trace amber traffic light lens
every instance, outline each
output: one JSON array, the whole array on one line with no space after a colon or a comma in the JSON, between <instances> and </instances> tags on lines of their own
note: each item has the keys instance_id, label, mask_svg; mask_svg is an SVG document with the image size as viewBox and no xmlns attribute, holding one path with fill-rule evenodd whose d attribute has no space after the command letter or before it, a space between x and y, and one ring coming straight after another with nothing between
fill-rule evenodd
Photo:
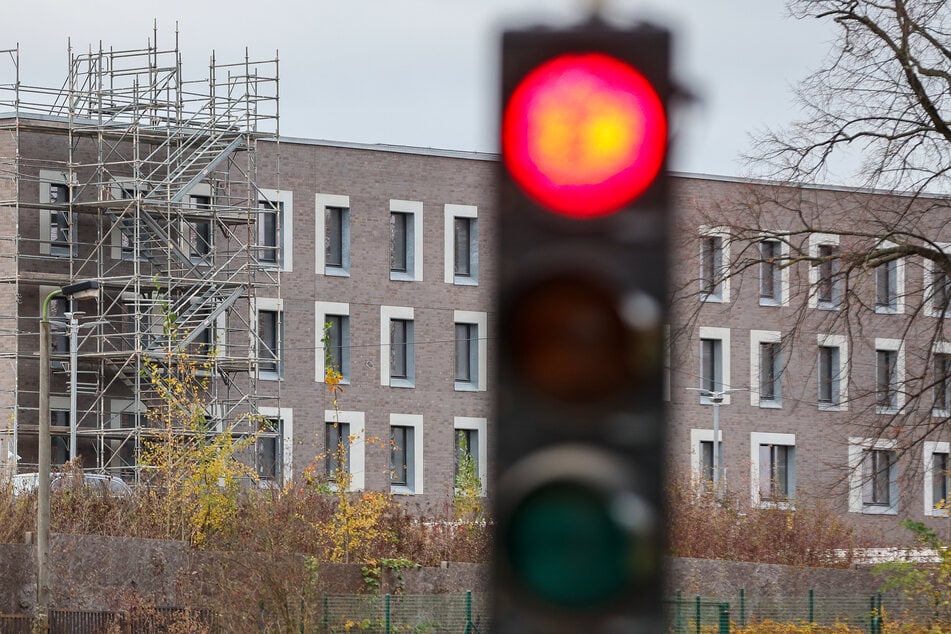
<instances>
[{"instance_id":1,"label":"amber traffic light lens","mask_svg":"<svg viewBox=\"0 0 951 634\"><path fill-rule=\"evenodd\" d=\"M576 219L585 219L613 213L642 194L662 169L667 145L667 122L662 102L651 83L633 66L604 53L567 53L549 60L529 72L513 91L503 111L501 136L503 161L511 177L529 197L549 210Z\"/></svg>"}]
</instances>

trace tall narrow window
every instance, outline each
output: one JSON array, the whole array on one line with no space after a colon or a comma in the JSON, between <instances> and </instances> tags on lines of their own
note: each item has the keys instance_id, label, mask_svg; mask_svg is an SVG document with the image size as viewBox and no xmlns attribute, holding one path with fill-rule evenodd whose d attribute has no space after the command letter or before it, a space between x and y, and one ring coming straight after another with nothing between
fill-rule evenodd
<instances>
[{"instance_id":1,"label":"tall narrow window","mask_svg":"<svg viewBox=\"0 0 951 634\"><path fill-rule=\"evenodd\" d=\"M412 442L413 428L404 426L391 426L391 462L390 466L391 478L391 485L407 487L411 486L410 475L412 471L412 454L410 448Z\"/></svg>"},{"instance_id":2,"label":"tall narrow window","mask_svg":"<svg viewBox=\"0 0 951 634\"><path fill-rule=\"evenodd\" d=\"M51 323L51 353L56 354L68 354L70 350L70 338L66 324L68 320L65 315L68 310L69 301L66 297L60 296L52 299L49 306L49 316Z\"/></svg>"},{"instance_id":3,"label":"tall narrow window","mask_svg":"<svg viewBox=\"0 0 951 634\"><path fill-rule=\"evenodd\" d=\"M409 213L397 212L391 212L390 217L391 255L390 269L392 272L405 273L410 271L412 265L413 225L413 215Z\"/></svg>"},{"instance_id":4,"label":"tall narrow window","mask_svg":"<svg viewBox=\"0 0 951 634\"><path fill-rule=\"evenodd\" d=\"M701 238L701 294L704 299L722 300L723 250L723 237L709 235Z\"/></svg>"},{"instance_id":5,"label":"tall narrow window","mask_svg":"<svg viewBox=\"0 0 951 634\"><path fill-rule=\"evenodd\" d=\"M781 291L781 244L775 240L762 240L760 244L760 299L768 303L777 303L782 300Z\"/></svg>"},{"instance_id":6,"label":"tall narrow window","mask_svg":"<svg viewBox=\"0 0 951 634\"><path fill-rule=\"evenodd\" d=\"M350 425L342 422L335 423L327 422L325 428L326 434L326 449L327 455L326 462L328 475L332 475L342 468L347 472L351 472L350 457Z\"/></svg>"},{"instance_id":7,"label":"tall narrow window","mask_svg":"<svg viewBox=\"0 0 951 634\"><path fill-rule=\"evenodd\" d=\"M478 349L479 337L477 324L461 323L455 323L455 381L459 383L472 384L478 382Z\"/></svg>"},{"instance_id":8,"label":"tall narrow window","mask_svg":"<svg viewBox=\"0 0 951 634\"><path fill-rule=\"evenodd\" d=\"M817 249L817 256L819 260L816 264L817 273L816 298L820 305L829 306L838 305L838 295L836 283L837 263L836 257L838 252L836 245L830 244L818 244Z\"/></svg>"},{"instance_id":9,"label":"tall narrow window","mask_svg":"<svg viewBox=\"0 0 951 634\"><path fill-rule=\"evenodd\" d=\"M868 482L866 503L881 506L890 506L892 502L891 495L891 484L893 464L893 452L888 450L873 449L868 451L867 462L867 474Z\"/></svg>"},{"instance_id":10,"label":"tall narrow window","mask_svg":"<svg viewBox=\"0 0 951 634\"><path fill-rule=\"evenodd\" d=\"M324 208L326 233L324 242L325 254L325 267L344 268L344 229L347 210L340 207L329 207Z\"/></svg>"},{"instance_id":11,"label":"tall narrow window","mask_svg":"<svg viewBox=\"0 0 951 634\"><path fill-rule=\"evenodd\" d=\"M787 445L769 444L764 444L759 447L760 454L759 477L760 499L764 501L787 501L790 497L790 459L794 448Z\"/></svg>"},{"instance_id":12,"label":"tall narrow window","mask_svg":"<svg viewBox=\"0 0 951 634\"><path fill-rule=\"evenodd\" d=\"M937 262L931 262L930 285L931 301L935 315L945 315L949 313L949 299L951 299L951 281L946 270Z\"/></svg>"},{"instance_id":13,"label":"tall narrow window","mask_svg":"<svg viewBox=\"0 0 951 634\"><path fill-rule=\"evenodd\" d=\"M457 483L459 481L461 465L468 459L471 463L475 476L478 477L479 471L479 459L478 450L479 446L478 429L455 429L455 452L454 450L455 459L454 478Z\"/></svg>"},{"instance_id":14,"label":"tall narrow window","mask_svg":"<svg viewBox=\"0 0 951 634\"><path fill-rule=\"evenodd\" d=\"M951 354L941 353L935 353L933 362L934 368L934 402L933 409L939 411L943 417L951 407Z\"/></svg>"},{"instance_id":15,"label":"tall narrow window","mask_svg":"<svg viewBox=\"0 0 951 634\"><path fill-rule=\"evenodd\" d=\"M50 255L63 256L70 255L74 242L71 236L70 211L66 209L58 209L49 211L49 239ZM49 203L56 205L68 205L70 201L70 189L65 183L50 183L49 188Z\"/></svg>"},{"instance_id":16,"label":"tall narrow window","mask_svg":"<svg viewBox=\"0 0 951 634\"><path fill-rule=\"evenodd\" d=\"M453 284L468 286L478 285L479 272L478 267L479 258L478 235L478 208L473 205L446 204L444 208L444 282Z\"/></svg>"},{"instance_id":17,"label":"tall narrow window","mask_svg":"<svg viewBox=\"0 0 951 634\"><path fill-rule=\"evenodd\" d=\"M886 409L895 409L898 405L898 389L897 362L898 352L894 350L876 350L876 400L878 407Z\"/></svg>"},{"instance_id":18,"label":"tall narrow window","mask_svg":"<svg viewBox=\"0 0 951 634\"><path fill-rule=\"evenodd\" d=\"M718 339L701 339L701 381L703 389L710 392L717 392L723 390L722 371L722 341Z\"/></svg>"},{"instance_id":19,"label":"tall narrow window","mask_svg":"<svg viewBox=\"0 0 951 634\"><path fill-rule=\"evenodd\" d=\"M947 510L951 510L951 498L949 498L949 487L951 487L951 464L949 464L949 453L944 453L934 452L932 455L932 505Z\"/></svg>"},{"instance_id":20,"label":"tall narrow window","mask_svg":"<svg viewBox=\"0 0 951 634\"><path fill-rule=\"evenodd\" d=\"M898 260L891 260L876 267L875 272L876 294L876 307L885 311L892 311L896 309L898 305Z\"/></svg>"},{"instance_id":21,"label":"tall narrow window","mask_svg":"<svg viewBox=\"0 0 951 634\"><path fill-rule=\"evenodd\" d=\"M278 378L282 375L283 367L283 326L282 313L277 310L259 310L257 315L258 319L259 354L259 372L268 374Z\"/></svg>"},{"instance_id":22,"label":"tall narrow window","mask_svg":"<svg viewBox=\"0 0 951 634\"><path fill-rule=\"evenodd\" d=\"M780 344L773 342L761 342L759 346L759 390L760 402L778 403L781 399L781 379Z\"/></svg>"},{"instance_id":23,"label":"tall narrow window","mask_svg":"<svg viewBox=\"0 0 951 634\"><path fill-rule=\"evenodd\" d=\"M194 261L203 261L207 259L211 251L212 239L211 220L189 220L186 226L189 256ZM211 209L211 200L210 196L192 195L190 199L191 208L206 211Z\"/></svg>"},{"instance_id":24,"label":"tall narrow window","mask_svg":"<svg viewBox=\"0 0 951 634\"><path fill-rule=\"evenodd\" d=\"M278 264L281 239L281 217L283 213L283 203L269 200L261 200L259 204L259 258L261 262L268 264Z\"/></svg>"},{"instance_id":25,"label":"tall narrow window","mask_svg":"<svg viewBox=\"0 0 951 634\"><path fill-rule=\"evenodd\" d=\"M349 317L345 315L335 315L327 314L325 318L325 331L326 339L325 360L339 373L346 379L350 378L349 326Z\"/></svg>"},{"instance_id":26,"label":"tall narrow window","mask_svg":"<svg viewBox=\"0 0 951 634\"><path fill-rule=\"evenodd\" d=\"M411 379L410 371L411 339L411 321L401 319L391 319L390 324L390 378L395 379Z\"/></svg>"},{"instance_id":27,"label":"tall narrow window","mask_svg":"<svg viewBox=\"0 0 951 634\"><path fill-rule=\"evenodd\" d=\"M454 275L462 277L471 277L473 270L472 253L471 244L473 235L473 227L476 219L463 217L456 217L454 220Z\"/></svg>"},{"instance_id":28,"label":"tall narrow window","mask_svg":"<svg viewBox=\"0 0 951 634\"><path fill-rule=\"evenodd\" d=\"M259 436L256 442L256 452L257 474L261 480L278 483L282 481L283 453L282 443L283 433L281 419L267 419L269 431Z\"/></svg>"},{"instance_id":29,"label":"tall narrow window","mask_svg":"<svg viewBox=\"0 0 951 634\"><path fill-rule=\"evenodd\" d=\"M834 405L839 403L839 376L840 353L838 347L830 346L820 346L818 360L818 402L821 404Z\"/></svg>"},{"instance_id":30,"label":"tall narrow window","mask_svg":"<svg viewBox=\"0 0 951 634\"><path fill-rule=\"evenodd\" d=\"M700 475L704 484L712 486L713 480L714 461L713 459L714 443L711 439L710 441L701 440L699 443Z\"/></svg>"}]
</instances>

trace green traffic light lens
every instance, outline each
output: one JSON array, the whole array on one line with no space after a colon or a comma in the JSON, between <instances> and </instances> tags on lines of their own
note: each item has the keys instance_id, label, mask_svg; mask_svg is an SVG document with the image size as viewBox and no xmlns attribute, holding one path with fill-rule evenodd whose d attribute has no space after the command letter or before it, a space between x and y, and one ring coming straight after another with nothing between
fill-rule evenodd
<instances>
[{"instance_id":1,"label":"green traffic light lens","mask_svg":"<svg viewBox=\"0 0 951 634\"><path fill-rule=\"evenodd\" d=\"M520 580L523 587L540 599L560 607L571 609L595 608L616 599L628 586L631 560L630 534L613 516L608 499L589 488L575 483L555 482L538 489L522 500L511 516L506 537L512 571Z\"/></svg>"}]
</instances>

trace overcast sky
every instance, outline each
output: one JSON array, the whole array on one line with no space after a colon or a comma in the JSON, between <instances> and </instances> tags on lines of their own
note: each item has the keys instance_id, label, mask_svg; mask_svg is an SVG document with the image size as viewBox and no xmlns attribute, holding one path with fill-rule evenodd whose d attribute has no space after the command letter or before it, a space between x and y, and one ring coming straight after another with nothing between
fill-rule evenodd
<instances>
[{"instance_id":1,"label":"overcast sky","mask_svg":"<svg viewBox=\"0 0 951 634\"><path fill-rule=\"evenodd\" d=\"M215 50L218 61L241 61L247 46L252 60L279 56L281 77L281 132L283 136L496 152L499 34L504 27L540 23L565 23L576 19L588 4L579 0L252 0L81 1L7 0L0 30L0 48L20 47L22 83L59 87L66 76L67 41L80 50L103 45L117 50L145 48L157 19L160 47L172 46L177 21L187 78L205 78L210 53ZM791 87L822 61L833 33L828 24L787 18L783 0L616 0L606 3L612 15L651 20L673 30L676 79L699 97L699 102L681 112L674 126L678 142L671 166L680 171L726 175L744 173L738 157L748 146L748 133L764 125L781 125L797 115L791 104ZM1 60L0 82L10 77L10 63Z\"/></svg>"}]
</instances>

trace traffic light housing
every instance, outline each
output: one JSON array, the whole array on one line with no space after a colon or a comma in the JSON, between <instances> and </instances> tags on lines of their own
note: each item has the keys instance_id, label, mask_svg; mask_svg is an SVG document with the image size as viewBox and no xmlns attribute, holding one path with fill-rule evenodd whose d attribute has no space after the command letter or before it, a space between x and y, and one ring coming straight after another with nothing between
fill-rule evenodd
<instances>
[{"instance_id":1,"label":"traffic light housing","mask_svg":"<svg viewBox=\"0 0 951 634\"><path fill-rule=\"evenodd\" d=\"M664 412L662 395L666 296L668 200L666 165L668 150L669 32L646 24L617 29L595 20L574 28L517 30L503 33L501 125L499 343L495 509L495 631L502 633L613 632L663 631L662 601Z\"/></svg>"}]
</instances>

